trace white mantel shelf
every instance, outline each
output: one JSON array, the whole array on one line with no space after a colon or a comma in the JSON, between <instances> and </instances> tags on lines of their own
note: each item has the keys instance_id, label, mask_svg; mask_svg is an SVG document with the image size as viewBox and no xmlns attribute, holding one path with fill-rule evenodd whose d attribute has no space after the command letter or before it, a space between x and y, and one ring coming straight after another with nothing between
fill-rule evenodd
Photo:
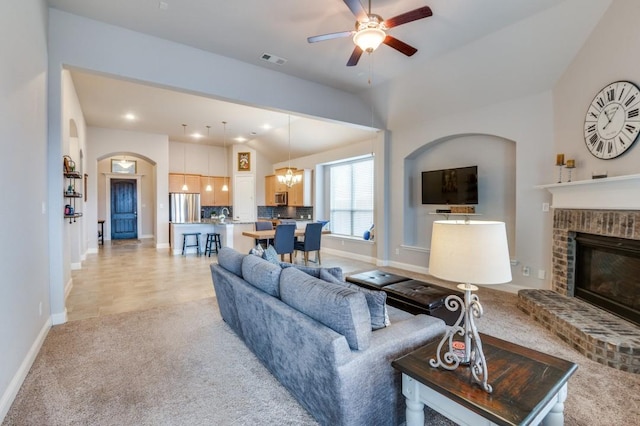
<instances>
[{"instance_id":1,"label":"white mantel shelf","mask_svg":"<svg viewBox=\"0 0 640 426\"><path fill-rule=\"evenodd\" d=\"M575 209L636 210L640 210L640 174L579 181L541 185L534 188L547 189L553 196L552 208Z\"/></svg>"}]
</instances>

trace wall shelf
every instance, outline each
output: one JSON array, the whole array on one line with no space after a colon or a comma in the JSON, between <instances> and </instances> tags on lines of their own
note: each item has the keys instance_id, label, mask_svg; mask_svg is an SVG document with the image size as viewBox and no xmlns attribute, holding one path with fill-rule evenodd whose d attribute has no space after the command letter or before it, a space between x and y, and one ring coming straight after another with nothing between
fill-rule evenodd
<instances>
[{"instance_id":1,"label":"wall shelf","mask_svg":"<svg viewBox=\"0 0 640 426\"><path fill-rule=\"evenodd\" d=\"M578 181L540 185L534 188L548 190L552 195L552 208L578 209L601 209L605 208L609 210L640 210L640 199L637 195L640 190L640 174L629 175Z\"/></svg>"},{"instance_id":2,"label":"wall shelf","mask_svg":"<svg viewBox=\"0 0 640 426\"><path fill-rule=\"evenodd\" d=\"M68 169L71 165L76 166L69 156L64 156L64 164L65 170L63 174L67 185L63 191L63 197L70 200L65 206L64 218L69 220L70 223L76 222L76 218L81 217L82 213L76 211L76 198L82 198L82 193L76 191L76 180L81 179L82 177L81 173L75 170L70 170Z\"/></svg>"},{"instance_id":3,"label":"wall shelf","mask_svg":"<svg viewBox=\"0 0 640 426\"><path fill-rule=\"evenodd\" d=\"M453 213L433 212L429 212L429 215L439 215L443 216L448 220L450 215L451 216L462 216L466 217L473 216L481 216L481 214L477 213Z\"/></svg>"}]
</instances>

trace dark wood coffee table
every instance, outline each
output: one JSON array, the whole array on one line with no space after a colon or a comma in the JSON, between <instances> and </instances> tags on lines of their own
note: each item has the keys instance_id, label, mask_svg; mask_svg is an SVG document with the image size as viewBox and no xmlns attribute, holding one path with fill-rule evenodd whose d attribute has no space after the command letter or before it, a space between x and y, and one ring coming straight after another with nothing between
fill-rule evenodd
<instances>
[{"instance_id":1,"label":"dark wood coffee table","mask_svg":"<svg viewBox=\"0 0 640 426\"><path fill-rule=\"evenodd\" d=\"M491 395L472 382L469 367L461 366L453 371L430 367L429 360L435 357L439 339L392 362L393 367L402 372L402 388L406 401L407 426L424 426L424 404L461 425L537 425L544 420L546 425L562 425L564 404L567 394L567 381L578 367L574 363L508 342L494 337L480 334L488 368L488 382L493 388Z\"/></svg>"}]
</instances>

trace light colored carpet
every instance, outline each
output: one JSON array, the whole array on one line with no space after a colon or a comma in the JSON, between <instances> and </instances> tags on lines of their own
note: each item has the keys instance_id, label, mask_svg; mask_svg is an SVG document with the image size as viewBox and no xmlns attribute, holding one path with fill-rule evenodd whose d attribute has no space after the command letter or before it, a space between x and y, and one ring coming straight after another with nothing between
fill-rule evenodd
<instances>
[{"instance_id":1,"label":"light colored carpet","mask_svg":"<svg viewBox=\"0 0 640 426\"><path fill-rule=\"evenodd\" d=\"M81 320L54 327L50 332L3 425L311 425L317 424L310 416L269 373L220 318L214 297L200 300L142 311ZM640 376L615 370L585 359L515 308L516 295L481 288L479 293L486 315L478 321L479 328L483 332L576 362L580 367L569 383L569 396L565 405L565 425L623 425L640 424ZM428 410L425 425L447 425L451 423Z\"/></svg>"}]
</instances>

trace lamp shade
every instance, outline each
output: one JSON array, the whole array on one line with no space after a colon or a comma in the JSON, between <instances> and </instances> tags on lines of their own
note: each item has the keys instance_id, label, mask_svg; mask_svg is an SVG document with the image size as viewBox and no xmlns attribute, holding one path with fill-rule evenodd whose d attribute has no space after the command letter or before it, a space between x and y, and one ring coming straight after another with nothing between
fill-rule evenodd
<instances>
[{"instance_id":1,"label":"lamp shade","mask_svg":"<svg viewBox=\"0 0 640 426\"><path fill-rule=\"evenodd\" d=\"M433 226L429 265L429 273L435 277L460 283L467 283L483 285L500 284L511 281L511 267L505 226L504 222L490 221L434 221Z\"/></svg>"}]
</instances>

